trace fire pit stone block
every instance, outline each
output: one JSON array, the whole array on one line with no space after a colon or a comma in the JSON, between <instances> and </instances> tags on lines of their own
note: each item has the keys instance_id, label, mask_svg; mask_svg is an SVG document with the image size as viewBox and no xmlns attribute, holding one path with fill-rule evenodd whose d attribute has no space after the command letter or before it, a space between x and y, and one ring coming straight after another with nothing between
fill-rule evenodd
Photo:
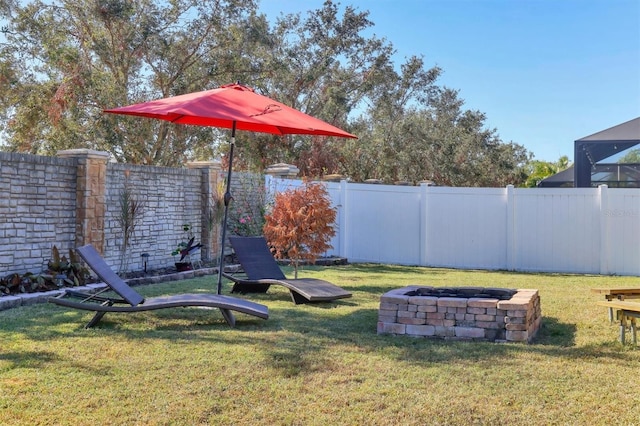
<instances>
[{"instance_id":1,"label":"fire pit stone block","mask_svg":"<svg viewBox=\"0 0 640 426\"><path fill-rule=\"evenodd\" d=\"M413 337L439 338L459 340L474 340L504 342L531 342L539 329L542 320L539 294L537 289L520 289L511 291L511 298L506 300L480 297L435 297L428 294L430 289L438 291L438 287L410 286L390 291L381 296L379 310L377 329L378 334L405 335ZM506 289L486 289L475 287L461 287L460 295L482 293L484 289L491 294L510 292ZM504 297L502 293L496 297Z\"/></svg>"}]
</instances>

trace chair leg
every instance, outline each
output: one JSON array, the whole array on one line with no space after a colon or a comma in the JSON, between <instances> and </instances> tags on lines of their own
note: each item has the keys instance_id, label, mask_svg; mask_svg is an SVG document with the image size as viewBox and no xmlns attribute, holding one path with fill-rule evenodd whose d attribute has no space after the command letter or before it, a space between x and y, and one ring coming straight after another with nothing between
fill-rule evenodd
<instances>
[{"instance_id":1,"label":"chair leg","mask_svg":"<svg viewBox=\"0 0 640 426\"><path fill-rule=\"evenodd\" d=\"M236 321L234 316L231 310L220 308L220 310L225 320L230 327L234 327Z\"/></svg>"},{"instance_id":2,"label":"chair leg","mask_svg":"<svg viewBox=\"0 0 640 426\"><path fill-rule=\"evenodd\" d=\"M290 294L293 302L296 304L304 304L309 302L310 301L298 293L292 290L290 290Z\"/></svg>"},{"instance_id":3,"label":"chair leg","mask_svg":"<svg viewBox=\"0 0 640 426\"><path fill-rule=\"evenodd\" d=\"M93 318L85 325L85 329L91 328L99 322L106 313L107 312L101 311L97 311ZM100 304L103 306L113 306L114 302L110 300L107 300Z\"/></svg>"},{"instance_id":4,"label":"chair leg","mask_svg":"<svg viewBox=\"0 0 640 426\"><path fill-rule=\"evenodd\" d=\"M91 328L99 322L106 313L107 312L96 312L93 318L86 324L84 328L87 329Z\"/></svg>"}]
</instances>

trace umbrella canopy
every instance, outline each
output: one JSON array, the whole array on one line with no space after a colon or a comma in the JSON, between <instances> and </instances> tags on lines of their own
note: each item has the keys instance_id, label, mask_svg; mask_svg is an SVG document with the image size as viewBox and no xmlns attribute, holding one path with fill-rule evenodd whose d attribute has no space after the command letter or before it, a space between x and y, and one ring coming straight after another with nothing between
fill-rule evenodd
<instances>
[{"instance_id":1,"label":"umbrella canopy","mask_svg":"<svg viewBox=\"0 0 640 426\"><path fill-rule=\"evenodd\" d=\"M112 109L105 110L106 113L132 115L165 120L173 123L233 129L235 122L235 128L239 130L282 135L291 134L319 135L355 138L357 137L323 121L262 95L255 93L253 89L239 84L229 84L216 89L198 92Z\"/></svg>"},{"instance_id":2,"label":"umbrella canopy","mask_svg":"<svg viewBox=\"0 0 640 426\"><path fill-rule=\"evenodd\" d=\"M331 136L353 138L357 137L323 121L262 95L255 93L253 89L236 83L225 85L215 89L176 96L118 108L105 110L106 113L129 115L159 119L178 124L205 126L232 129L226 190L224 198L225 208L222 230L217 292L221 294L221 287L224 253L224 245L228 215L228 208L232 198L230 190L235 134L236 129L240 130L280 135L293 134Z\"/></svg>"}]
</instances>

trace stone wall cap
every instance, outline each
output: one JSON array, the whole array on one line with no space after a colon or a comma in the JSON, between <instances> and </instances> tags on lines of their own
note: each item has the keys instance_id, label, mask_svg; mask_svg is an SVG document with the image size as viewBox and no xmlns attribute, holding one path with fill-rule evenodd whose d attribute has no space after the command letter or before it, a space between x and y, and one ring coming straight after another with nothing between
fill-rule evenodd
<instances>
[{"instance_id":1,"label":"stone wall cap","mask_svg":"<svg viewBox=\"0 0 640 426\"><path fill-rule=\"evenodd\" d=\"M208 168L221 170L222 168L221 162L216 160L212 160L208 161L194 161L188 162L186 163L186 167L190 169L197 169Z\"/></svg>"},{"instance_id":2,"label":"stone wall cap","mask_svg":"<svg viewBox=\"0 0 640 426\"><path fill-rule=\"evenodd\" d=\"M279 163L268 166L263 173L276 176L295 177L300 172L299 168L294 165L282 163Z\"/></svg>"},{"instance_id":3,"label":"stone wall cap","mask_svg":"<svg viewBox=\"0 0 640 426\"><path fill-rule=\"evenodd\" d=\"M78 157L83 157L95 159L101 159L108 160L111 156L109 152L103 151L99 151L87 149L70 149L68 150L64 150L58 151L56 155L61 158Z\"/></svg>"}]
</instances>

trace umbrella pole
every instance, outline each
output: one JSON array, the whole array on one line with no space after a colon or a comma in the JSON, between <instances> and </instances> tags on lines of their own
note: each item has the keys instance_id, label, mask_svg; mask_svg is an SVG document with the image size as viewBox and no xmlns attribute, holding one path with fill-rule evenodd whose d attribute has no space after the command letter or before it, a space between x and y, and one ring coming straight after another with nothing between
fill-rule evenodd
<instances>
[{"instance_id":1,"label":"umbrella pole","mask_svg":"<svg viewBox=\"0 0 640 426\"><path fill-rule=\"evenodd\" d=\"M236 123L234 120L232 127L232 132L230 144L229 161L228 167L226 191L224 195L224 202L225 208L222 229L220 253L218 273L217 290L217 294L221 294L222 284L222 276L224 265L224 253L228 215L228 209L232 199L231 190L230 191L231 184L232 166L235 141Z\"/></svg>"}]
</instances>

